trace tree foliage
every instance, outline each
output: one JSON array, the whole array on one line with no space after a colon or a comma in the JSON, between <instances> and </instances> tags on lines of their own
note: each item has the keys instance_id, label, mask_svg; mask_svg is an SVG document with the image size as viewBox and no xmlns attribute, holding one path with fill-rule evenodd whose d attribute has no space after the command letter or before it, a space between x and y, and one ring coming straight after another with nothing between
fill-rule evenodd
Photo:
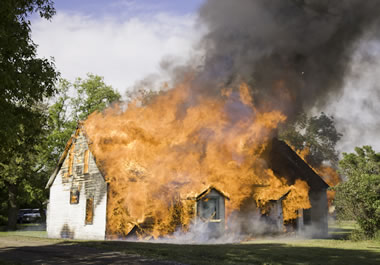
<instances>
[{"instance_id":1,"label":"tree foliage","mask_svg":"<svg viewBox=\"0 0 380 265\"><path fill-rule=\"evenodd\" d=\"M120 100L121 95L110 86L106 85L104 81L104 78L93 74L88 74L86 79L77 78L73 85L74 89L77 93L76 98L72 98L71 102L76 120L83 120L87 118L89 114L95 111L101 111L105 109L111 103Z\"/></svg>"},{"instance_id":2,"label":"tree foliage","mask_svg":"<svg viewBox=\"0 0 380 265\"><path fill-rule=\"evenodd\" d=\"M50 0L25 0L21 1L7 0L2 0L0 7L0 110L1 114L0 119L0 135L2 140L0 144L3 147L7 145L17 144L17 134L21 124L25 130L34 129L35 120L39 118L39 113L31 108L43 100L43 98L48 97L54 94L55 90L54 84L57 77L57 73L52 62L46 59L36 57L36 47L31 38L30 20L29 19L30 15L37 12L44 18L49 19L54 15L55 11ZM1 151L0 156L8 155Z\"/></svg>"},{"instance_id":3,"label":"tree foliage","mask_svg":"<svg viewBox=\"0 0 380 265\"><path fill-rule=\"evenodd\" d=\"M8 219L9 228L14 228L17 215L17 210L20 199L19 194L23 194L30 189L38 170L37 165L33 162L38 151L35 147L44 131L45 116L42 103L45 98L52 96L55 92L55 84L58 74L55 69L53 62L47 59L36 57L36 46L31 38L30 17L33 13L38 13L42 18L49 19L54 15L55 11L51 0L2 0L0 6L0 129L0 186L2 193L2 197L7 197ZM38 196L36 193L31 196Z\"/></svg>"},{"instance_id":4,"label":"tree foliage","mask_svg":"<svg viewBox=\"0 0 380 265\"><path fill-rule=\"evenodd\" d=\"M306 157L306 161L314 167L319 167L323 162L328 161L333 165L337 165L339 158L338 153L335 148L337 143L343 135L336 130L335 123L333 116L329 116L322 112L321 115L309 117L305 114L301 114L295 121L286 125L280 132L280 137L294 147L295 149L300 151L305 149L309 149L309 153Z\"/></svg>"},{"instance_id":5,"label":"tree foliage","mask_svg":"<svg viewBox=\"0 0 380 265\"><path fill-rule=\"evenodd\" d=\"M347 220L355 220L365 235L370 238L374 236L380 229L380 153L376 153L370 146L364 146L355 148L355 153L343 153L343 158L339 163L341 174L347 177L347 181L342 183L335 187L336 193L335 203L339 219Z\"/></svg>"},{"instance_id":6,"label":"tree foliage","mask_svg":"<svg viewBox=\"0 0 380 265\"><path fill-rule=\"evenodd\" d=\"M86 119L89 114L93 111L102 111L114 101L120 99L120 95L111 87L105 84L102 77L89 74L86 79L77 79L73 84L62 78L55 88L57 92L55 98L50 98L46 104L41 104L33 109L39 114L39 119L35 120L33 124L35 126L34 130L24 130L22 125L19 129L17 144L7 146L8 157L0 162L1 171L0 188L7 191L10 212L8 214L8 221L11 220L9 227L14 228L17 215L17 209L22 206L43 208L47 198L48 192L45 187L49 177L54 170L68 140L75 129L79 120Z\"/></svg>"},{"instance_id":7,"label":"tree foliage","mask_svg":"<svg viewBox=\"0 0 380 265\"><path fill-rule=\"evenodd\" d=\"M57 86L58 94L49 107L49 116L47 124L49 132L45 140L46 160L48 167L48 171L52 172L57 162L65 147L66 143L74 131L79 121L84 120L94 111L102 111L112 103L118 101L122 96L110 86L106 85L102 77L92 74L88 74L86 79L77 78L73 84L62 78Z\"/></svg>"}]
</instances>

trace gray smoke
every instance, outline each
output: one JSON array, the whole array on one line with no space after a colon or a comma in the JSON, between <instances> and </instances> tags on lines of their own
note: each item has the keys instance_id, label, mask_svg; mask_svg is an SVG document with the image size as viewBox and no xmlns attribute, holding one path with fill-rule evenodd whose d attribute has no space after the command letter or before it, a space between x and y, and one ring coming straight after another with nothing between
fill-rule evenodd
<instances>
[{"instance_id":1,"label":"gray smoke","mask_svg":"<svg viewBox=\"0 0 380 265\"><path fill-rule=\"evenodd\" d=\"M363 39L358 49L354 54L350 64L350 69L346 75L343 94L339 99L331 100L331 104L326 108L326 112L334 116L338 130L343 133L343 138L338 142L337 149L343 152L352 152L355 146L371 145L376 151L380 150L380 143L379 139L380 123L379 117L380 109L380 41L374 41L370 35L368 39Z\"/></svg>"},{"instance_id":2,"label":"gray smoke","mask_svg":"<svg viewBox=\"0 0 380 265\"><path fill-rule=\"evenodd\" d=\"M380 1L373 0L234 0L208 0L200 9L200 22L208 27L209 32L201 41L201 48L205 50L204 66L195 81L195 86L201 89L203 93L214 93L209 89L216 86L233 86L243 81L248 83L251 87L256 106L263 109L278 109L284 112L291 118L300 111L306 111L315 106L322 106L330 95L336 96L341 90L344 78L353 52L356 48L358 41L367 31L375 29L380 19Z\"/></svg>"}]
</instances>

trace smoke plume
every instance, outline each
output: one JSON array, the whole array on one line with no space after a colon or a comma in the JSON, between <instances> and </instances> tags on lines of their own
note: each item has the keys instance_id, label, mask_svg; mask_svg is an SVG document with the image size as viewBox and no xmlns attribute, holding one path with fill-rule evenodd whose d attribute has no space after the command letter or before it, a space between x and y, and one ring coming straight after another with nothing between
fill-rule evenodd
<instances>
[{"instance_id":1,"label":"smoke plume","mask_svg":"<svg viewBox=\"0 0 380 265\"><path fill-rule=\"evenodd\" d=\"M195 216L194 198L208 187L215 186L232 199L226 205L226 216L233 217L236 212L241 220L254 219L251 208L245 209L245 202L249 201L262 210L259 215L268 214L270 202L279 200L284 194L288 194L282 203L283 221L295 220L298 216L297 210L310 208L309 192L311 188L303 179L289 180L267 166L264 153L275 131L287 118L291 120L297 113L319 105L323 105L330 94L340 92L353 52L363 36L379 22L380 1L360 0L329 1L325 0L209 0L200 8L199 23L207 27L208 32L202 39L198 47L204 53L201 63L194 57L187 65L179 67L169 59L162 64L162 69L169 73L170 79L164 90L157 93L142 93L144 101L138 97L129 103L127 108L117 105L101 113L93 113L83 125L90 140L90 149L105 174L109 186L107 206L107 231L112 235L126 236L138 228L142 231L142 236L158 238L181 231L202 231L202 225L193 227L192 222ZM256 232L245 228L254 226L242 224L237 229L229 228L235 234ZM155 82L155 77L150 77L136 87L144 87ZM266 228L260 225L264 233Z\"/></svg>"},{"instance_id":2,"label":"smoke plume","mask_svg":"<svg viewBox=\"0 0 380 265\"><path fill-rule=\"evenodd\" d=\"M201 41L200 47L205 50L204 66L196 81L196 89L207 90L202 92L210 93L210 80L220 86L232 86L243 81L249 84L255 105L263 110L280 110L291 119L297 113L315 106L323 106L328 96L338 94L341 90L345 74L349 65L351 55L355 49L359 39L370 29L379 22L380 1L364 0L344 0L340 1L318 0L209 0L201 7L199 21L202 25L206 25L209 31Z\"/></svg>"}]
</instances>

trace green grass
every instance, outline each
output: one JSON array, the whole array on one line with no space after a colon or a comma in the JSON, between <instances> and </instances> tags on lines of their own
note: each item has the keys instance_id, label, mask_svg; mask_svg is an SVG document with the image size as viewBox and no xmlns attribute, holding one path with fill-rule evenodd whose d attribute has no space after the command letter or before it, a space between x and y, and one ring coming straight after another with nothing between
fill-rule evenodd
<instances>
[{"instance_id":1,"label":"green grass","mask_svg":"<svg viewBox=\"0 0 380 265\"><path fill-rule=\"evenodd\" d=\"M140 255L159 260L171 260L188 264L380 264L380 243L374 242L355 242L344 240L282 240L279 242L275 240L255 241L239 244L209 245L180 245L151 243L121 242L97 242L91 241L78 243L86 246L119 251L134 255Z\"/></svg>"},{"instance_id":2,"label":"green grass","mask_svg":"<svg viewBox=\"0 0 380 265\"><path fill-rule=\"evenodd\" d=\"M46 231L6 231L4 232L0 232L0 237L14 236L29 237L46 238L47 238L47 234Z\"/></svg>"},{"instance_id":3,"label":"green grass","mask_svg":"<svg viewBox=\"0 0 380 265\"><path fill-rule=\"evenodd\" d=\"M293 264L345 264L349 265L364 264L380 264L380 241L363 241L355 242L347 239L347 236L356 225L350 221L346 223L337 223L330 226L331 239L301 239L289 238L261 240L255 240L238 244L198 245L188 245L153 243L139 242L105 241L55 240L45 238L46 234L41 231L32 231L0 232L0 237L12 237L23 238L26 240L47 240L53 244L60 246L69 245L74 245L90 247L106 250L123 252L130 255L140 256L157 260L165 260L174 261L186 264L284 264L288 265Z\"/></svg>"},{"instance_id":4,"label":"green grass","mask_svg":"<svg viewBox=\"0 0 380 265\"><path fill-rule=\"evenodd\" d=\"M300 239L290 238L263 240L255 240L238 244L200 245L184 245L151 243L133 242L97 241L77 242L81 245L122 252L133 255L140 255L159 260L170 260L188 264L301 264L346 264L350 265L363 264L380 264L380 242L376 241L366 241L354 242L347 239L350 234L356 227L355 222L341 222L339 223L331 223L329 227L330 239Z\"/></svg>"},{"instance_id":5,"label":"green grass","mask_svg":"<svg viewBox=\"0 0 380 265\"><path fill-rule=\"evenodd\" d=\"M24 224L18 224L17 226L17 230L15 231L7 231L7 227L5 226L0 226L0 237L9 236L21 236L32 237L45 238L47 237L47 233L44 226L38 223L28 223Z\"/></svg>"},{"instance_id":6,"label":"green grass","mask_svg":"<svg viewBox=\"0 0 380 265\"><path fill-rule=\"evenodd\" d=\"M353 230L358 229L358 227L355 221L341 221L339 222L330 222L329 225L329 234L332 238L341 239L348 239Z\"/></svg>"}]
</instances>

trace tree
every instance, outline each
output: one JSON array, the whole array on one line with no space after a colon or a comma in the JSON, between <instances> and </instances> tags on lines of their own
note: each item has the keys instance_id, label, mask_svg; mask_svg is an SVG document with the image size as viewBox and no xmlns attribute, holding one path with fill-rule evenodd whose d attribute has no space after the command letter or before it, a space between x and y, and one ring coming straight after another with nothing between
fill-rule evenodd
<instances>
[{"instance_id":1,"label":"tree","mask_svg":"<svg viewBox=\"0 0 380 265\"><path fill-rule=\"evenodd\" d=\"M72 99L69 95L69 91L72 87L71 83L64 79L61 79L57 86L57 94L55 98L51 100L48 110L47 129L47 134L45 140L43 141L44 149L43 147L44 152L41 153L45 162L47 174L52 172L57 162L65 147L66 143L76 128L77 122L74 118L72 113L73 109L72 103Z\"/></svg>"},{"instance_id":2,"label":"tree","mask_svg":"<svg viewBox=\"0 0 380 265\"><path fill-rule=\"evenodd\" d=\"M43 154L46 174L51 174L56 166L56 164L65 147L65 146L71 135L74 132L79 121L84 120L94 111L102 111L107 107L121 98L120 94L110 86L106 85L102 77L92 74L88 74L86 79L77 78L75 82L71 83L65 79L61 79L57 87L58 94L52 102L49 108L47 126L48 133L43 143Z\"/></svg>"},{"instance_id":3,"label":"tree","mask_svg":"<svg viewBox=\"0 0 380 265\"><path fill-rule=\"evenodd\" d=\"M327 161L334 166L336 166L338 162L338 153L335 148L342 135L336 130L334 118L331 116L327 116L323 111L320 115L309 117L305 114L301 114L295 121L285 126L280 132L280 137L287 142L298 151L308 149L309 151L305 158L310 165L316 168L321 166L323 162Z\"/></svg>"},{"instance_id":4,"label":"tree","mask_svg":"<svg viewBox=\"0 0 380 265\"><path fill-rule=\"evenodd\" d=\"M36 57L36 46L31 39L30 33L31 33L29 16L35 12L39 12L40 16L44 18L49 19L54 15L55 11L50 0L26 0L22 1L6 0L2 0L0 7L0 110L1 114L0 119L0 135L2 140L0 146L14 144L17 140L15 136L20 124L24 124L26 130L34 121L33 117L36 113L30 110L30 108L40 102L46 97L53 95L55 91L54 86L57 76L53 63L46 59L41 59ZM8 154L0 153L3 156Z\"/></svg>"},{"instance_id":5,"label":"tree","mask_svg":"<svg viewBox=\"0 0 380 265\"><path fill-rule=\"evenodd\" d=\"M87 74L87 79L84 80L80 78L77 78L73 85L74 88L77 93L76 98L72 98L72 105L74 112L75 118L77 121L86 119L88 115L95 111L101 111L105 109L111 103L120 100L120 94L113 89L112 86L109 86L104 83L104 78L96 75L91 74Z\"/></svg>"},{"instance_id":6,"label":"tree","mask_svg":"<svg viewBox=\"0 0 380 265\"><path fill-rule=\"evenodd\" d=\"M355 153L343 153L343 158L339 163L341 174L347 177L347 181L339 184L334 189L336 193L335 203L337 211L337 217L342 220L355 220L366 237L373 238L380 229L380 153L376 153L370 146L364 146L355 148Z\"/></svg>"},{"instance_id":7,"label":"tree","mask_svg":"<svg viewBox=\"0 0 380 265\"><path fill-rule=\"evenodd\" d=\"M46 59L36 58L36 46L31 39L30 16L37 12L42 18L49 19L54 15L55 11L51 0L25 0L21 1L7 0L2 0L0 7L0 123L0 185L2 192L7 193L8 201L8 227L15 229L18 204L18 195L22 187L23 181L27 179L33 167L29 157L35 153L35 144L43 130L45 116L41 108L42 100L53 95L55 91L54 85L58 75L52 62Z\"/></svg>"},{"instance_id":8,"label":"tree","mask_svg":"<svg viewBox=\"0 0 380 265\"><path fill-rule=\"evenodd\" d=\"M44 165L38 165L38 153L37 146L42 140L44 130L44 116L42 110L35 107L36 114L30 116L34 118L32 124L34 128L26 128L26 126L22 124L18 125L15 138L18 140L10 145L3 147L2 152L9 154L0 160L0 171L1 175L0 182L0 186L2 190L7 192L8 196L8 227L15 230L16 226L18 208L22 200L27 200L29 192L34 193L30 188L37 177L37 174ZM18 195L23 194L23 196Z\"/></svg>"},{"instance_id":9,"label":"tree","mask_svg":"<svg viewBox=\"0 0 380 265\"><path fill-rule=\"evenodd\" d=\"M16 224L18 208L20 205L31 206L41 208L46 200L48 195L45 186L49 177L56 167L57 162L65 147L66 143L75 129L79 120L86 119L89 114L94 111L101 111L108 107L111 103L120 99L120 94L115 91L112 87L105 84L103 78L95 75L89 74L87 79L77 79L73 84L62 78L56 87L57 95L53 98L49 99L49 105L43 104L33 108L35 112L39 114L38 118L32 123L35 128L27 130L21 125L18 131L17 144L7 146L7 150L8 156L0 162L1 173L0 188L7 190L9 205L8 220L9 228L14 229Z\"/></svg>"}]
</instances>

